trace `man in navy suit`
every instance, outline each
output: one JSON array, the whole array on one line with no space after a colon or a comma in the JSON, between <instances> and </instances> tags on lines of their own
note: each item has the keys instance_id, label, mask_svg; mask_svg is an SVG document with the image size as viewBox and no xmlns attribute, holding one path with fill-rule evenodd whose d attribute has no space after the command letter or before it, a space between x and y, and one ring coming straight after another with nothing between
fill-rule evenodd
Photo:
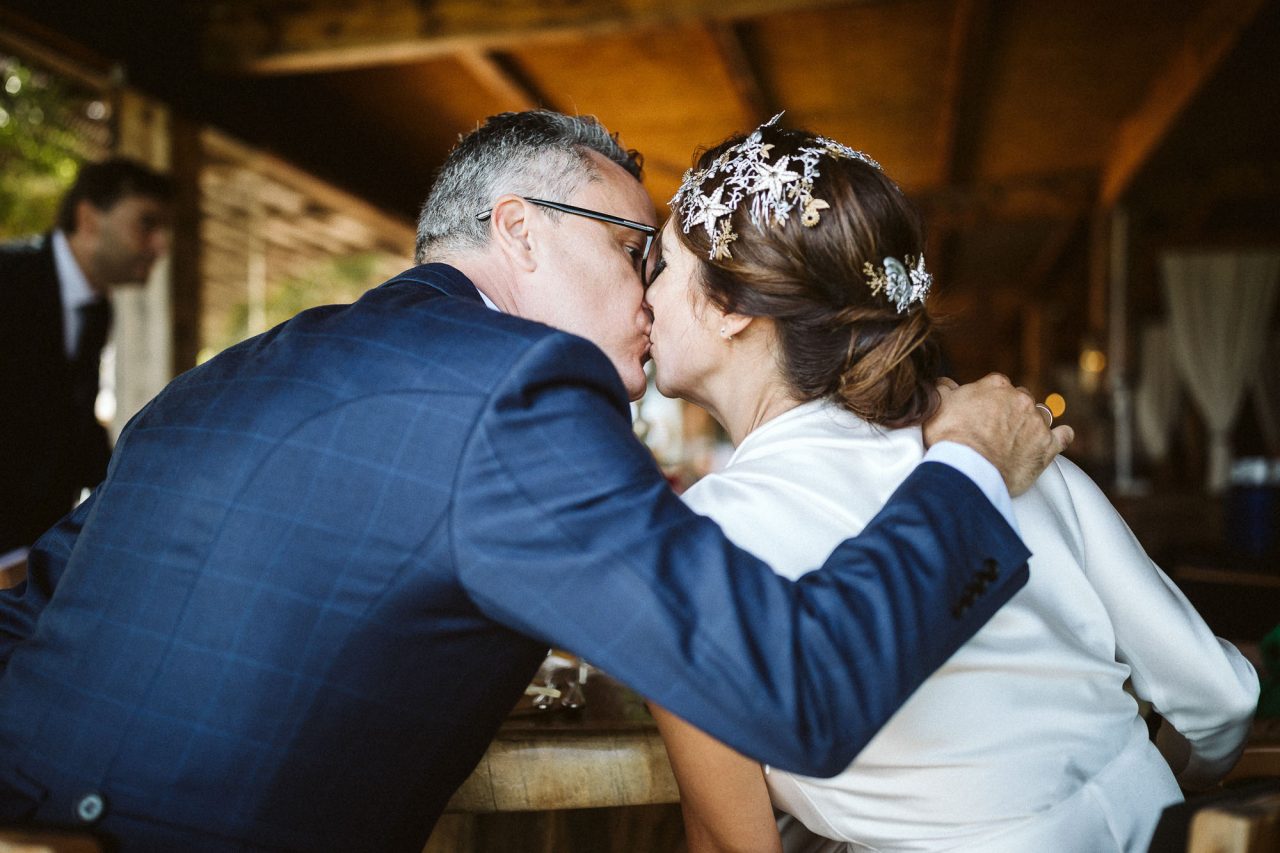
<instances>
[{"instance_id":1,"label":"man in navy suit","mask_svg":"<svg viewBox=\"0 0 1280 853\"><path fill-rule=\"evenodd\" d=\"M632 433L627 399L642 394L648 318L643 302L643 261L655 221L634 160L593 120L530 112L497 116L462 141L443 168L419 221L419 265L346 305L313 309L177 378L124 430L106 479L87 501L36 543L26 586L0 599L0 812L7 820L90 825L132 850L420 850L449 795L467 775L551 645L579 651L651 699L764 762L810 774L839 772L919 683L1024 583L1027 551L993 503L1028 485L1068 436L1049 433L1026 397L995 378L956 391L930 432L943 457L972 470L983 486L945 461L925 461L862 536L839 547L822 570L792 584L726 541L716 526L683 507Z\"/></svg>"},{"instance_id":2,"label":"man in navy suit","mask_svg":"<svg viewBox=\"0 0 1280 853\"><path fill-rule=\"evenodd\" d=\"M93 412L98 391L99 358L111 324L110 289L116 285L142 282L166 246L171 186L168 179L133 161L117 158L85 165L61 202L55 229L39 238L0 246L0 439L0 563L7 552L27 547L74 506L83 488L96 486L106 472L109 450L107 435Z\"/></svg>"}]
</instances>

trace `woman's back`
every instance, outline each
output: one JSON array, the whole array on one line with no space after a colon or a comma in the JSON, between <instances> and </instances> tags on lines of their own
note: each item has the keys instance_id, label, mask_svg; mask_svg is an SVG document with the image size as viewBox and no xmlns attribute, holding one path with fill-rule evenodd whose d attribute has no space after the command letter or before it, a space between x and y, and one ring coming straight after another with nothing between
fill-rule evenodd
<instances>
[{"instance_id":1,"label":"woman's back","mask_svg":"<svg viewBox=\"0 0 1280 853\"><path fill-rule=\"evenodd\" d=\"M989 851L1028 849L1043 838L1056 850L1102 850L1109 835L1118 849L1143 849L1162 807L1181 798L1172 774L1149 741L1135 701L1123 688L1132 671L1135 686L1174 722L1229 753L1238 742L1256 678L1234 649L1224 648L1138 547L1101 493L1073 464L1061 460L1013 504L1021 532L1033 554L1030 583L908 701L847 771L831 780L809 779L771 770L767 778L773 801L820 834L885 850L970 849ZM824 401L812 401L772 419L743 440L725 471L702 480L685 495L692 508L715 519L735 542L765 559L781 574L796 577L870 520L924 455L919 428L884 431Z\"/></svg>"}]
</instances>

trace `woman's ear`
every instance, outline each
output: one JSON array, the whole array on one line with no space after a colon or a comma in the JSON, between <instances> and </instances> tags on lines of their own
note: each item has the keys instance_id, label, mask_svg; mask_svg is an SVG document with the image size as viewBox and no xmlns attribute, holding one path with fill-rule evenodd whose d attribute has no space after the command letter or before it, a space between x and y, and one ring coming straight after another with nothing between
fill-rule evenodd
<instances>
[{"instance_id":1,"label":"woman's ear","mask_svg":"<svg viewBox=\"0 0 1280 853\"><path fill-rule=\"evenodd\" d=\"M735 313L727 313L723 315L721 326L724 332L724 336L731 338L739 335L748 328L756 318L746 315Z\"/></svg>"},{"instance_id":2,"label":"woman's ear","mask_svg":"<svg viewBox=\"0 0 1280 853\"><path fill-rule=\"evenodd\" d=\"M530 217L531 205L519 196L508 194L499 197L494 203L489 220L491 240L513 266L531 273L537 266L530 229L531 223Z\"/></svg>"}]
</instances>

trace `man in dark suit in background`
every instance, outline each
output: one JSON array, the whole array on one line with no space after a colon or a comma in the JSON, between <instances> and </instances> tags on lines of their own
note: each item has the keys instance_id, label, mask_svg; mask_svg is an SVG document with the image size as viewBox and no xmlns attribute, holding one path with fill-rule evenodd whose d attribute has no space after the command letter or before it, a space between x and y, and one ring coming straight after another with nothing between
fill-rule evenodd
<instances>
[{"instance_id":1,"label":"man in dark suit in background","mask_svg":"<svg viewBox=\"0 0 1280 853\"><path fill-rule=\"evenodd\" d=\"M0 820L85 824L119 841L123 851L419 851L452 792L466 778L551 645L574 650L695 725L773 765L811 774L839 772L902 702L1025 581L1027 551L995 504L1028 485L1070 436L1048 431L1029 399L996 378L954 391L928 436L943 457L924 462L861 536L839 546L823 569L792 584L726 540L715 525L682 505L632 431L628 400L643 393L649 319L643 300L644 262L656 221L634 158L592 119L541 112L496 116L463 140L442 169L420 219L418 265L347 305L312 309L174 379L124 430L104 483L32 549L26 586L0 596Z\"/></svg>"},{"instance_id":2,"label":"man in dark suit in background","mask_svg":"<svg viewBox=\"0 0 1280 853\"><path fill-rule=\"evenodd\" d=\"M0 555L28 546L72 508L83 488L95 486L105 474L110 451L106 433L95 417L100 355L111 325L110 289L113 285L144 282L167 242L168 205L172 192L168 179L130 160L113 159L83 166L76 181L62 200L55 229L37 239L0 246Z\"/></svg>"}]
</instances>

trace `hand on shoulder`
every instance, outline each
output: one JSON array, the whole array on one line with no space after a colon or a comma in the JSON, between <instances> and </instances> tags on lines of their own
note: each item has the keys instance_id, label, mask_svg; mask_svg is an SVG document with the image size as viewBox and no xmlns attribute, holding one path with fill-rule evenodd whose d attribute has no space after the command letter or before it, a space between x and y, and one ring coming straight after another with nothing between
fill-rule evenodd
<instances>
[{"instance_id":1,"label":"hand on shoulder","mask_svg":"<svg viewBox=\"0 0 1280 853\"><path fill-rule=\"evenodd\" d=\"M1015 388L1006 376L994 372L977 381L961 386L944 377L937 385L942 402L935 414L923 427L926 447L941 441L953 441L969 446L987 458L1000 472L1011 495L1016 496L1027 490L1053 459L1071 443L1075 434L1070 426L1063 425L1050 429L1041 410L1036 407L1034 399L1025 388Z\"/></svg>"}]
</instances>

